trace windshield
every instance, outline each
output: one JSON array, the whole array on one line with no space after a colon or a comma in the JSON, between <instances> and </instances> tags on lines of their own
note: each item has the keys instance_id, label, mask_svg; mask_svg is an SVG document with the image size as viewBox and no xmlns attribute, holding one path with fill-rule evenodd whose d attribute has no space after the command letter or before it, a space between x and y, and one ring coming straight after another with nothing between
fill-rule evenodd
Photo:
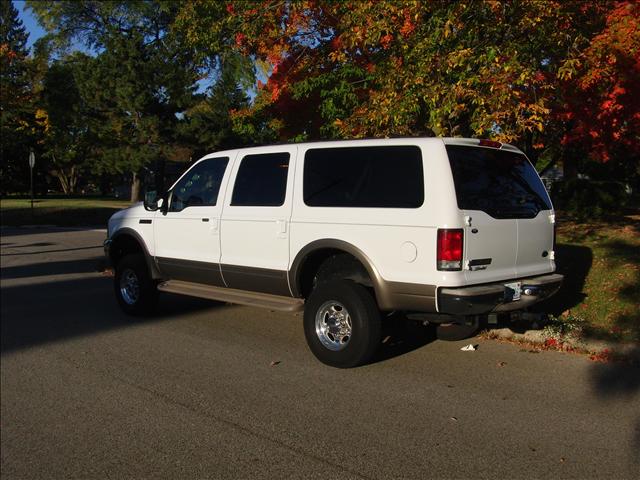
<instances>
[{"instance_id":1,"label":"windshield","mask_svg":"<svg viewBox=\"0 0 640 480\"><path fill-rule=\"evenodd\" d=\"M446 147L452 170L456 191L458 207L465 210L481 210L495 218L533 218L542 210L551 210L551 204L547 193L536 171L524 155L515 152L486 148L452 145Z\"/></svg>"}]
</instances>

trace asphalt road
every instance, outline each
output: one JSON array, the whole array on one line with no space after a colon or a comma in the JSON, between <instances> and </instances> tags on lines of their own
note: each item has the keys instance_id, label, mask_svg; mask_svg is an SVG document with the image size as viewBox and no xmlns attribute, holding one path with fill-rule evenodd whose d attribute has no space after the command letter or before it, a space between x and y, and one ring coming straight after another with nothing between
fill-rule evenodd
<instances>
[{"instance_id":1,"label":"asphalt road","mask_svg":"<svg viewBox=\"0 0 640 480\"><path fill-rule=\"evenodd\" d=\"M305 346L300 317L168 295L162 297L159 315L136 323L118 312L110 279L95 271L105 231L3 229L1 241L1 471L3 479L117 478L638 478L640 470L640 369L620 364L601 365L581 356L551 352L533 353L514 345L474 339L477 352L459 351L466 342L412 341L415 332L394 328L377 362L354 370L335 370L316 362Z\"/></svg>"}]
</instances>

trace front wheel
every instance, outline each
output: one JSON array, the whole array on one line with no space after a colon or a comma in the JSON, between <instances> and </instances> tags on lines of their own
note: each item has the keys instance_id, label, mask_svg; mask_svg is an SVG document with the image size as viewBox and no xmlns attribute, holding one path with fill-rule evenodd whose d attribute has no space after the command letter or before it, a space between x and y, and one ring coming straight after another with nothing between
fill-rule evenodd
<instances>
[{"instance_id":1,"label":"front wheel","mask_svg":"<svg viewBox=\"0 0 640 480\"><path fill-rule=\"evenodd\" d=\"M381 335L381 318L374 298L364 287L351 281L339 280L317 285L307 300L304 315L304 332L310 350L322 363L339 368L350 368L366 363L372 358L380 343Z\"/></svg>"},{"instance_id":2,"label":"front wheel","mask_svg":"<svg viewBox=\"0 0 640 480\"><path fill-rule=\"evenodd\" d=\"M120 306L125 313L136 316L149 314L154 310L157 300L157 292L156 285L149 272L144 256L140 254L131 254L123 257L116 265L114 279L114 288L117 300Z\"/></svg>"}]
</instances>

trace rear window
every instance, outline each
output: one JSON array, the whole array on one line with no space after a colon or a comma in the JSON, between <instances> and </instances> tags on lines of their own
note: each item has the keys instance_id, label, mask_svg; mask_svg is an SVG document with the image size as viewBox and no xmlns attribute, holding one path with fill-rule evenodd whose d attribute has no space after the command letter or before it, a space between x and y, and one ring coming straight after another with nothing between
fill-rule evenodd
<instances>
[{"instance_id":1,"label":"rear window","mask_svg":"<svg viewBox=\"0 0 640 480\"><path fill-rule=\"evenodd\" d=\"M424 183L421 150L416 146L385 146L383 147L362 147L320 148L308 150L305 155L303 193L305 205L315 207L403 208L419 208L424 202Z\"/></svg>"},{"instance_id":2,"label":"rear window","mask_svg":"<svg viewBox=\"0 0 640 480\"><path fill-rule=\"evenodd\" d=\"M481 210L495 218L534 218L539 211L551 209L551 204L547 193L536 171L524 155L513 152L494 149L464 146L448 145L446 148L451 166L455 185L458 207L465 210Z\"/></svg>"}]
</instances>

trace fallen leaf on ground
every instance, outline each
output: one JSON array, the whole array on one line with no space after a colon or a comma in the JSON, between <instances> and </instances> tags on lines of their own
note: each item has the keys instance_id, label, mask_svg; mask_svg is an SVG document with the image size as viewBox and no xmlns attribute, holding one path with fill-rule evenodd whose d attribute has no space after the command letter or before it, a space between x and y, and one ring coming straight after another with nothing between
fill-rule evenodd
<instances>
[{"instance_id":1,"label":"fallen leaf on ground","mask_svg":"<svg viewBox=\"0 0 640 480\"><path fill-rule=\"evenodd\" d=\"M271 367L279 365L282 362L280 361L272 361L270 364Z\"/></svg>"},{"instance_id":2,"label":"fallen leaf on ground","mask_svg":"<svg viewBox=\"0 0 640 480\"><path fill-rule=\"evenodd\" d=\"M503 361L499 361L498 363L497 361L497 366L499 367L503 367L508 364L507 363Z\"/></svg>"},{"instance_id":3,"label":"fallen leaf on ground","mask_svg":"<svg viewBox=\"0 0 640 480\"><path fill-rule=\"evenodd\" d=\"M458 421L457 417L450 417L450 420L458 422L456 421Z\"/></svg>"}]
</instances>

